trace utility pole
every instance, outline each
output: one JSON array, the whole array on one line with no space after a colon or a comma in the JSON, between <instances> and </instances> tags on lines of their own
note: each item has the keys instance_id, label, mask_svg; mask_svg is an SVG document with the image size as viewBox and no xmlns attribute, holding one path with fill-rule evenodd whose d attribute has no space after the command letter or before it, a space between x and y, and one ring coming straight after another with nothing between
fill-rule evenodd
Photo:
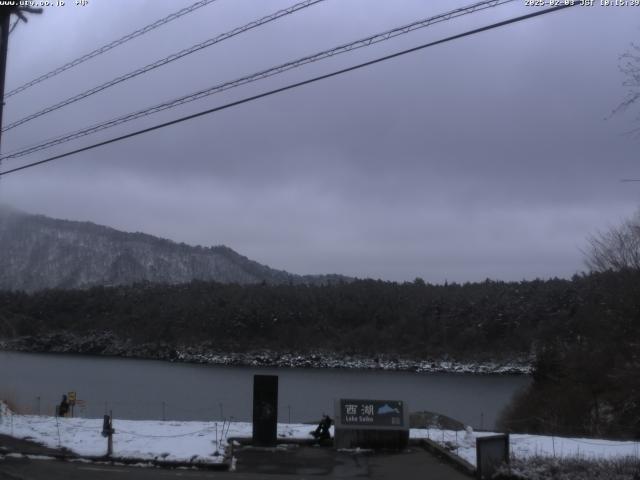
<instances>
[{"instance_id":1,"label":"utility pole","mask_svg":"<svg viewBox=\"0 0 640 480\"><path fill-rule=\"evenodd\" d=\"M0 26L1 30L0 41L1 41L0 48L0 154L2 151L2 131L3 121L4 99L5 86L6 66L8 47L8 40L11 27L10 26L11 14L16 14L25 24L28 20L24 13L29 13L42 14L43 8L21 7L17 1L12 5L0 7Z\"/></svg>"},{"instance_id":2,"label":"utility pole","mask_svg":"<svg viewBox=\"0 0 640 480\"><path fill-rule=\"evenodd\" d=\"M0 154L2 151L2 141L1 143L2 135L4 102L5 82L6 64L8 47L8 43L10 24L10 20L12 9L6 8L1 11L1 22L0 27L2 31L0 41L1 42L0 49Z\"/></svg>"}]
</instances>

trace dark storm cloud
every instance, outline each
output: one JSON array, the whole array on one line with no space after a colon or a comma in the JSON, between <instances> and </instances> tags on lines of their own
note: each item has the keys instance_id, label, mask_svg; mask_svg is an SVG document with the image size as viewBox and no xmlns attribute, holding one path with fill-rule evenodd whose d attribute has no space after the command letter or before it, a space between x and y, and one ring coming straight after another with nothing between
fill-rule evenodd
<instances>
[{"instance_id":1,"label":"dark storm cloud","mask_svg":"<svg viewBox=\"0 0 640 480\"><path fill-rule=\"evenodd\" d=\"M636 208L639 192L633 184L619 184L620 178L638 175L637 140L622 134L631 127L631 115L607 116L624 95L617 58L640 33L635 8L576 8L446 44L369 68L126 141L2 179L0 200L31 211L59 217L82 219L204 245L224 243L261 262L299 273L334 272L409 281L417 275L431 281L567 276L583 268L580 250L588 233L619 221ZM338 44L459 6L466 2L330 0L114 88L4 134L4 152ZM12 121L56 101L289 4L287 2L220 1L7 101L5 121ZM178 8L177 2L96 2L87 7L51 9L11 35L8 89ZM99 134L100 139L230 101L238 98L529 11L522 3L516 3L428 28L378 46L344 55ZM72 147L69 143L52 151L62 152Z\"/></svg>"}]
</instances>

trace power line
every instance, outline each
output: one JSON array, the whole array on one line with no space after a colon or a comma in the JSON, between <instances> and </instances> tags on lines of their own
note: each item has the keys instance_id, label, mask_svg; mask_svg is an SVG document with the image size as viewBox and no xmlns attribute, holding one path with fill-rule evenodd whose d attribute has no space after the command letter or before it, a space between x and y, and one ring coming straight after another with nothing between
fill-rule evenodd
<instances>
[{"instance_id":1,"label":"power line","mask_svg":"<svg viewBox=\"0 0 640 480\"><path fill-rule=\"evenodd\" d=\"M245 32L276 20L280 18L316 4L326 0L304 0L285 9L283 9L242 26L241 26L183 50L179 51L145 66L73 96L53 105L11 123L3 128L2 131L10 130L41 116L59 109L95 94L113 86L141 75L201 50Z\"/></svg>"},{"instance_id":2,"label":"power line","mask_svg":"<svg viewBox=\"0 0 640 480\"><path fill-rule=\"evenodd\" d=\"M236 101L173 120L94 144L5 171L0 172L1 176L30 168L96 148L140 135L176 124L223 110L286 91L333 77L376 64L430 47L504 26L574 6L579 3L573 3L545 9L492 24L411 48L326 74L318 76Z\"/></svg>"},{"instance_id":3,"label":"power line","mask_svg":"<svg viewBox=\"0 0 640 480\"><path fill-rule=\"evenodd\" d=\"M5 98L10 97L27 89L41 82L53 77L90 59L106 52L133 39L145 34L163 25L179 18L211 3L217 0L199 0L190 6L182 9L122 37L96 49L26 83L16 88L5 94Z\"/></svg>"},{"instance_id":4,"label":"power line","mask_svg":"<svg viewBox=\"0 0 640 480\"><path fill-rule=\"evenodd\" d=\"M0 160L11 158L16 158L64 143L125 123L218 93L233 88L276 75L301 66L328 58L357 49L369 46L428 26L482 10L512 2L516 0L486 0L405 25L307 56L261 71L193 93L135 112L87 127L83 129L48 140L36 145L12 152L0 157Z\"/></svg>"}]
</instances>

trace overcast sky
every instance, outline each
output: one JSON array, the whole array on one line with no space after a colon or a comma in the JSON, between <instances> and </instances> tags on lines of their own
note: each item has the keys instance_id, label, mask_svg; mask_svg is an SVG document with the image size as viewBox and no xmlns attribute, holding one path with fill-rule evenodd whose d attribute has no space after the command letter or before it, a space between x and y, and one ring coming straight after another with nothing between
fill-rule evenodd
<instances>
[{"instance_id":1,"label":"overcast sky","mask_svg":"<svg viewBox=\"0 0 640 480\"><path fill-rule=\"evenodd\" d=\"M226 245L259 262L296 273L332 273L405 281L419 276L430 282L567 277L584 269L582 250L586 235L620 222L638 209L640 183L619 183L621 178L640 177L639 138L623 134L633 128L637 109L607 118L626 93L618 61L632 41L640 42L640 7L576 7L431 48L357 71L8 176L0 180L0 202L34 213L75 220L86 220L128 231L141 231L191 244ZM447 0L329 0L226 41L2 134L3 153L333 46L471 3ZM47 7L43 14L17 26L10 39L6 91L193 2L189 0L90 0L83 8L68 0L65 7ZM81 91L293 3L276 0L220 0L6 100L5 125ZM211 97L27 157L3 162L4 169L323 73L534 10L521 1L426 28L378 45L352 52Z\"/></svg>"}]
</instances>

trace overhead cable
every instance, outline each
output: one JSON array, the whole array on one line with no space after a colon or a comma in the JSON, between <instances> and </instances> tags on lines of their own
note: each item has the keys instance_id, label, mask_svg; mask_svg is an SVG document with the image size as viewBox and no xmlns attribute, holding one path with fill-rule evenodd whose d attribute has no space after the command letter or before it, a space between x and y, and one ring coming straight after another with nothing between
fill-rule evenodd
<instances>
[{"instance_id":1,"label":"overhead cable","mask_svg":"<svg viewBox=\"0 0 640 480\"><path fill-rule=\"evenodd\" d=\"M464 15L515 1L516 0L487 0L424 19L413 22L409 24L379 33L342 45L310 55L233 80L222 83L172 100L81 129L77 131L53 138L32 146L8 153L0 157L0 160L20 157L98 132L131 121L194 101L227 90L270 77L307 64L333 57L337 55L382 42L401 35Z\"/></svg>"},{"instance_id":2,"label":"overhead cable","mask_svg":"<svg viewBox=\"0 0 640 480\"><path fill-rule=\"evenodd\" d=\"M107 82L75 95L64 100L9 124L2 128L2 132L10 130L41 116L47 114L95 94L113 86L149 72L191 54L221 42L252 29L276 20L280 18L321 2L326 0L305 0L290 7L283 9L242 26L175 53L128 73L115 78Z\"/></svg>"},{"instance_id":3,"label":"overhead cable","mask_svg":"<svg viewBox=\"0 0 640 480\"><path fill-rule=\"evenodd\" d=\"M88 60L104 53L144 34L209 4L218 0L199 0L190 6L184 8L120 38L98 48L26 83L12 90L5 94L5 99L10 97L76 66Z\"/></svg>"},{"instance_id":4,"label":"overhead cable","mask_svg":"<svg viewBox=\"0 0 640 480\"><path fill-rule=\"evenodd\" d=\"M536 17L569 8L579 3L566 4L541 10L471 30L388 55L326 74L318 76L236 101L220 106L182 117L150 127L61 154L1 172L0 177L12 173L20 171L103 146L167 127L176 124L223 110L306 85L337 76L424 49L451 41Z\"/></svg>"}]
</instances>

